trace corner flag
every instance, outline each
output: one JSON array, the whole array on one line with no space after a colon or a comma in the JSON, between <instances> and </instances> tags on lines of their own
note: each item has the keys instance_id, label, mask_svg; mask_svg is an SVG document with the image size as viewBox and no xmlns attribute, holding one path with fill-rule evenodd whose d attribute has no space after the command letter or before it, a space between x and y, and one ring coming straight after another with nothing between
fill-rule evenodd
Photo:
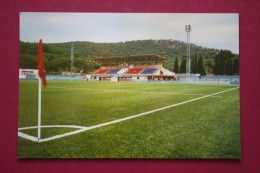
<instances>
[{"instance_id":1,"label":"corner flag","mask_svg":"<svg viewBox=\"0 0 260 173\"><path fill-rule=\"evenodd\" d=\"M42 39L40 39L38 51L38 67L37 65L39 77L38 79L39 83L38 88L38 142L40 142L41 136L41 86L42 88L41 83L41 79L43 82L44 87L48 86L47 85L45 73L44 64L44 60L42 46Z\"/></svg>"},{"instance_id":2,"label":"corner flag","mask_svg":"<svg viewBox=\"0 0 260 173\"><path fill-rule=\"evenodd\" d=\"M48 86L47 85L45 74L44 64L44 60L42 46L42 39L40 39L38 51L38 64L37 68L39 69L38 72L40 78L42 79L44 87Z\"/></svg>"}]
</instances>

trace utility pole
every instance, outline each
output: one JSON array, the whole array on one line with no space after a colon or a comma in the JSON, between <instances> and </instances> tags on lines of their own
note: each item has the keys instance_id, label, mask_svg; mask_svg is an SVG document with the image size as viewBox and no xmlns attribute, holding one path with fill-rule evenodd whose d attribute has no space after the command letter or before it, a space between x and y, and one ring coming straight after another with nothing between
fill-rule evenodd
<instances>
[{"instance_id":1,"label":"utility pole","mask_svg":"<svg viewBox=\"0 0 260 173\"><path fill-rule=\"evenodd\" d=\"M187 69L186 70L189 77L189 82L191 80L190 75L190 61L191 63L190 58L190 33L192 30L191 25L186 25L185 28L185 32L187 32Z\"/></svg>"}]
</instances>

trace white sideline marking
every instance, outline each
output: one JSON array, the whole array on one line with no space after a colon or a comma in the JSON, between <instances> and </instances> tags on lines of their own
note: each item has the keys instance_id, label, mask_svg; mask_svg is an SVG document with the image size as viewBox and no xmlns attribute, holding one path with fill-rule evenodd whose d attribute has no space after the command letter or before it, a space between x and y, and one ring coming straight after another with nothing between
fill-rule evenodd
<instances>
[{"instance_id":1,"label":"white sideline marking","mask_svg":"<svg viewBox=\"0 0 260 173\"><path fill-rule=\"evenodd\" d=\"M37 126L30 126L32 127L28 127L18 128L18 136L22 137L29 140L36 142L42 142L52 140L53 137L56 137L60 135L57 135L55 136L43 139L40 139L40 141L37 140L39 139L35 137L21 132L19 132L19 130L36 129L39 127ZM87 129L88 127L73 125L42 125L41 128L58 128L56 127L61 128L76 128L81 129L75 131L62 134L62 135L66 135L66 136L76 133L74 134L81 132L82 129Z\"/></svg>"},{"instance_id":2,"label":"white sideline marking","mask_svg":"<svg viewBox=\"0 0 260 173\"><path fill-rule=\"evenodd\" d=\"M26 139L36 142L38 141L38 138L35 137L24 133L18 131L18 136L19 136Z\"/></svg>"},{"instance_id":3,"label":"white sideline marking","mask_svg":"<svg viewBox=\"0 0 260 173\"><path fill-rule=\"evenodd\" d=\"M83 128L72 132L65 133L65 134L58 135L51 137L43 139L40 139L39 143L40 142L44 142L56 139L61 138L67 136L68 136L82 132L83 132L89 129L90 128L85 127L87 128Z\"/></svg>"},{"instance_id":4,"label":"white sideline marking","mask_svg":"<svg viewBox=\"0 0 260 173\"><path fill-rule=\"evenodd\" d=\"M50 128L54 127L63 128L86 128L84 126L70 125L41 125L41 128ZM38 126L30 126L32 127L28 127L18 128L18 130L22 130L33 129L38 128Z\"/></svg>"},{"instance_id":5,"label":"white sideline marking","mask_svg":"<svg viewBox=\"0 0 260 173\"><path fill-rule=\"evenodd\" d=\"M131 119L141 116L149 114L166 109L177 106L187 103L212 96L226 92L236 89L240 87L235 87L237 88L234 88L211 94L193 99L179 103L156 109L151 111L146 112L135 115L134 115L120 119L96 125L89 127L80 126L68 125L52 125L55 126L71 127L80 128L80 129L75 131L66 133L43 139L40 139L40 141L38 141L38 138L25 134L21 132L18 132L18 136L28 139L32 141L44 142L60 138L67 136L73 135L79 133L89 130L101 127L119 122L120 122ZM22 129L28 129L33 127L25 127L23 128L19 128ZM50 124L49 126L51 126Z\"/></svg>"}]
</instances>

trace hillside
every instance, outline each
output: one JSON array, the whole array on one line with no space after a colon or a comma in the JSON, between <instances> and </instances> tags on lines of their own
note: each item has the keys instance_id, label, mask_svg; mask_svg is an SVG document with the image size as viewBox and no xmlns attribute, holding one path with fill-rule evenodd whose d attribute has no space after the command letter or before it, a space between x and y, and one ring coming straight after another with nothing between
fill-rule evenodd
<instances>
[{"instance_id":1,"label":"hillside","mask_svg":"<svg viewBox=\"0 0 260 173\"><path fill-rule=\"evenodd\" d=\"M75 71L79 71L80 69L84 69L84 72L90 72L99 67L99 65L93 63L88 60L89 58L102 57L125 56L129 55L133 55L154 54L159 55L167 59L166 68L172 70L174 65L174 61L177 56L181 61L181 57L186 53L187 46L185 42L173 40L133 40L135 41L130 41L114 43L97 43L84 41L83 43L78 41L74 42L74 55L75 59L74 63L75 67ZM70 67L71 41L66 43L53 43L43 44L43 48L45 59L45 65L47 72L69 71ZM38 43L26 43L20 40L20 68L36 68L37 62ZM219 51L220 50L202 47L197 45L191 44L191 55L197 54L203 58L203 60L211 59L213 61L214 58Z\"/></svg>"}]
</instances>

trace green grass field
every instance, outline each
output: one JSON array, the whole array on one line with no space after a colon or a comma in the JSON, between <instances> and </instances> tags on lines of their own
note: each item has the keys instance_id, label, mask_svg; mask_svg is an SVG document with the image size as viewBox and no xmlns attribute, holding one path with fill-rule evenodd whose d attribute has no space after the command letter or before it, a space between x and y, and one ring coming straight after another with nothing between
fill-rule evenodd
<instances>
[{"instance_id":1,"label":"green grass field","mask_svg":"<svg viewBox=\"0 0 260 173\"><path fill-rule=\"evenodd\" d=\"M240 139L240 117L239 90L238 86L222 85L178 84L123 82L125 83L107 82L67 81L48 81L48 86L42 89L42 125L74 125L88 127L120 119L145 112L150 111L234 88L236 89L200 99L127 120L115 123L56 139L40 143L31 141L18 136L18 158L241 158ZM38 81L24 81L19 81L19 128L33 126L37 126L38 122ZM42 128L42 138L47 138L77 130L78 129L59 127L61 128ZM37 129L19 130L26 134L37 137Z\"/></svg>"}]
</instances>

